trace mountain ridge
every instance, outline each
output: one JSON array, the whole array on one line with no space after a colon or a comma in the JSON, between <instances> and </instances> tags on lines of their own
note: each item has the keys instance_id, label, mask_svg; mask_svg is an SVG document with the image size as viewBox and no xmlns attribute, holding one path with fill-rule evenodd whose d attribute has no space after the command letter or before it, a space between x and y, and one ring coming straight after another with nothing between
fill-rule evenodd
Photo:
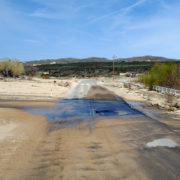
<instances>
[{"instance_id":1,"label":"mountain ridge","mask_svg":"<svg viewBox=\"0 0 180 180\"><path fill-rule=\"evenodd\" d=\"M107 58L93 57L89 57L87 58L81 58L83 59L77 58L67 58L49 59L45 59L39 60L27 61L23 63L26 65L32 65L37 66L35 65L52 64L66 64L70 63L87 62L108 62L113 60ZM124 61L126 62L139 61L156 62L179 61L180 61L180 59L176 59L168 58L157 56L145 55L147 56L138 56L127 58L118 58L114 60L120 62Z\"/></svg>"}]
</instances>

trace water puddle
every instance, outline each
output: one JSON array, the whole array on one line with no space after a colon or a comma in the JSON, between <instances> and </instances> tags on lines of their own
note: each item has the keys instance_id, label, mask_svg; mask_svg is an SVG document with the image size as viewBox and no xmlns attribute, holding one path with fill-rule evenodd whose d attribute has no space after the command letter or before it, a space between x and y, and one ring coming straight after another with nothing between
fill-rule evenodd
<instances>
[{"instance_id":1,"label":"water puddle","mask_svg":"<svg viewBox=\"0 0 180 180\"><path fill-rule=\"evenodd\" d=\"M178 146L178 144L172 140L165 138L160 138L162 139L157 139L153 141L146 144L146 146L150 148L155 147L161 146L162 147L166 147L173 148Z\"/></svg>"},{"instance_id":2,"label":"water puddle","mask_svg":"<svg viewBox=\"0 0 180 180\"><path fill-rule=\"evenodd\" d=\"M111 116L120 116L131 115L135 115L140 114L139 112L133 109L125 102L121 100L115 101L109 101L95 100L94 102L93 100L93 105L94 111L97 117L98 116L106 116L104 117Z\"/></svg>"},{"instance_id":3,"label":"water puddle","mask_svg":"<svg viewBox=\"0 0 180 180\"><path fill-rule=\"evenodd\" d=\"M42 115L46 116L49 120L53 121L53 123L58 129L61 128L65 128L73 126L78 125L86 121L90 121L88 122L94 121L95 118L100 117L107 118L114 117L112 118L117 118L121 116L129 116L134 115L138 116L143 114L133 109L125 102L121 100L115 101L92 100L71 99L62 99L58 101L57 102L56 106L41 107L27 108L22 109L26 112L32 113L33 114Z\"/></svg>"}]
</instances>

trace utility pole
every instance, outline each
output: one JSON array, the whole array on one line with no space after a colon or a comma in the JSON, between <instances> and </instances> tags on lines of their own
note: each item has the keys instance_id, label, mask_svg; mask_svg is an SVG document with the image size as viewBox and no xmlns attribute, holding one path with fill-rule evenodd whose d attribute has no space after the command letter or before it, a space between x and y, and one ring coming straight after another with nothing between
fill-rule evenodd
<instances>
[{"instance_id":1,"label":"utility pole","mask_svg":"<svg viewBox=\"0 0 180 180\"><path fill-rule=\"evenodd\" d=\"M113 80L114 82L115 69L115 62L116 56L114 54L113 59Z\"/></svg>"}]
</instances>

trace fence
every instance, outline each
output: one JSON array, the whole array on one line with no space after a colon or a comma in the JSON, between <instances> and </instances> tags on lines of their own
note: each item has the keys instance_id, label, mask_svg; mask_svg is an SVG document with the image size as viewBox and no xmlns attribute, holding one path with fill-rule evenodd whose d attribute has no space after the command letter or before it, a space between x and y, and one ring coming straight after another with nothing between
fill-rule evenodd
<instances>
[{"instance_id":1,"label":"fence","mask_svg":"<svg viewBox=\"0 0 180 180\"><path fill-rule=\"evenodd\" d=\"M180 90L177 90L169 88L158 86L153 86L153 90L158 91L156 92L160 92L166 94L167 93L172 94L176 96L180 96Z\"/></svg>"}]
</instances>

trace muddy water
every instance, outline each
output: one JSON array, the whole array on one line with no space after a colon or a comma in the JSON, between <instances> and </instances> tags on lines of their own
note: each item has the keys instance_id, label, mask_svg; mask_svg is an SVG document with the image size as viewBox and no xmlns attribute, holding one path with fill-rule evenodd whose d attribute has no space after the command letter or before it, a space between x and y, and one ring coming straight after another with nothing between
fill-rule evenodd
<instances>
[{"instance_id":1,"label":"muddy water","mask_svg":"<svg viewBox=\"0 0 180 180\"><path fill-rule=\"evenodd\" d=\"M82 123L86 121L90 122L96 118L98 117L109 118L113 117L114 118L134 116L141 116L143 115L139 112L131 108L128 104L121 100L112 101L96 100L90 100L70 99L63 99L56 102L58 103L54 106L42 107L36 107L24 108L23 110L30 113L34 114L43 115L47 117L52 123L57 128L65 128L70 127L81 124Z\"/></svg>"}]
</instances>

